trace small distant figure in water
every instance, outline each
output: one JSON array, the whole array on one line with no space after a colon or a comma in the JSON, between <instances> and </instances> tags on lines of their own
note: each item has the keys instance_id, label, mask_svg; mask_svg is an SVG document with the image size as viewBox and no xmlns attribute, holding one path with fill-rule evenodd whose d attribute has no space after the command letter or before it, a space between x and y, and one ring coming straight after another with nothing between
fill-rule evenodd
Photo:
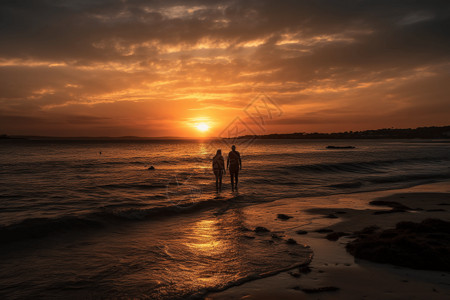
<instances>
[{"instance_id":1,"label":"small distant figure in water","mask_svg":"<svg viewBox=\"0 0 450 300\"><path fill-rule=\"evenodd\" d=\"M232 147L232 151L229 152L227 160L227 167L229 170L231 181L232 191L237 190L238 188L238 176L239 170L242 170L242 166L240 154L237 150L236 152L236 147L234 144Z\"/></svg>"},{"instance_id":2,"label":"small distant figure in water","mask_svg":"<svg viewBox=\"0 0 450 300\"><path fill-rule=\"evenodd\" d=\"M225 172L224 159L222 155L221 149L218 149L216 154L213 159L212 165L216 180L216 190L217 192L221 191L222 185L222 177Z\"/></svg>"},{"instance_id":3,"label":"small distant figure in water","mask_svg":"<svg viewBox=\"0 0 450 300\"><path fill-rule=\"evenodd\" d=\"M102 155L102 152L100 150L99 155Z\"/></svg>"}]
</instances>

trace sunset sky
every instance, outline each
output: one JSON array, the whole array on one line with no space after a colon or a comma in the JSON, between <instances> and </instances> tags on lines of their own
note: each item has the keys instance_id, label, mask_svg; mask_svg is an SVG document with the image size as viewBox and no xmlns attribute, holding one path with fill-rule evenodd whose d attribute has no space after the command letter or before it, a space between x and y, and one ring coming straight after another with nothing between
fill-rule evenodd
<instances>
[{"instance_id":1,"label":"sunset sky","mask_svg":"<svg viewBox=\"0 0 450 300\"><path fill-rule=\"evenodd\" d=\"M450 124L450 1L384 1L311 0L299 1L221 1L57 0L2 0L0 15L0 134L63 136L217 136L237 118L257 133L328 132L395 127L399 128ZM275 109L263 127L255 127L246 111L255 99L261 101L268 100Z\"/></svg>"}]
</instances>

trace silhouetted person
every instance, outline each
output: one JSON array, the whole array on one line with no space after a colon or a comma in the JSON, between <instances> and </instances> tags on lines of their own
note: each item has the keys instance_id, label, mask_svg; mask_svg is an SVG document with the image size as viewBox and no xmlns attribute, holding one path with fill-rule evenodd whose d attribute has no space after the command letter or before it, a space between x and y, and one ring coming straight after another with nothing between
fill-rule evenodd
<instances>
[{"instance_id":1,"label":"silhouetted person","mask_svg":"<svg viewBox=\"0 0 450 300\"><path fill-rule=\"evenodd\" d=\"M222 177L225 172L224 159L223 157L220 149L218 149L216 154L213 159L212 165L216 180L216 191L221 191L222 183Z\"/></svg>"},{"instance_id":2,"label":"silhouetted person","mask_svg":"<svg viewBox=\"0 0 450 300\"><path fill-rule=\"evenodd\" d=\"M240 169L241 171L242 167L240 153L234 149L236 149L236 147L234 144L232 147L232 151L229 152L227 160L227 167L229 170L231 181L232 191L237 190L238 182L238 174Z\"/></svg>"}]
</instances>

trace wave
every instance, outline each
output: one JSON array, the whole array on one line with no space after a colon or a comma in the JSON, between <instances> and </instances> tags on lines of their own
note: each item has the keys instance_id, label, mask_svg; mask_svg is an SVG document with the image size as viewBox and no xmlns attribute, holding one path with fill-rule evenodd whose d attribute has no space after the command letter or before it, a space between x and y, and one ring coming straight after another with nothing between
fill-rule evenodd
<instances>
[{"instance_id":1,"label":"wave","mask_svg":"<svg viewBox=\"0 0 450 300\"><path fill-rule=\"evenodd\" d=\"M376 184L390 183L403 182L421 180L428 180L445 179L449 179L450 177L450 173L436 173L432 174L421 174L399 175L386 177L374 178L369 180L369 182Z\"/></svg>"},{"instance_id":2,"label":"wave","mask_svg":"<svg viewBox=\"0 0 450 300\"><path fill-rule=\"evenodd\" d=\"M138 221L162 218L178 214L195 212L211 208L218 208L222 206L230 205L232 202L239 203L247 202L245 194L232 197L228 198L217 197L203 201L179 204L175 202L169 206L146 208L111 206L102 208L98 211L87 214L83 216L65 216L57 218L32 218L10 225L0 226L0 243L12 242L34 238L42 238L54 234L69 231L92 229L100 229L112 224L119 222ZM136 204L135 206L140 206L140 204Z\"/></svg>"},{"instance_id":3,"label":"wave","mask_svg":"<svg viewBox=\"0 0 450 300\"><path fill-rule=\"evenodd\" d=\"M442 162L442 159L434 158L410 158L408 159L377 160L371 161L348 162L340 163L324 163L304 165L298 165L282 167L285 169L303 172L313 172L317 173L334 172L341 172L364 173L381 173L375 169L378 167L384 167L391 166L397 164L407 163L424 162Z\"/></svg>"},{"instance_id":4,"label":"wave","mask_svg":"<svg viewBox=\"0 0 450 300\"><path fill-rule=\"evenodd\" d=\"M72 216L65 216L63 217L53 219L49 218L35 218L27 219L19 223L6 226L0 227L0 239L1 243L17 241L32 238L42 238L52 233L77 229L81 230L93 228L98 228L102 227L102 223L88 218L83 218Z\"/></svg>"},{"instance_id":5,"label":"wave","mask_svg":"<svg viewBox=\"0 0 450 300\"><path fill-rule=\"evenodd\" d=\"M371 184L386 184L403 183L419 181L424 181L424 182L437 180L444 179L450 179L450 173L435 173L431 174L420 174L398 175L381 177L364 179L360 181L347 182L329 185L326 187L341 189L346 189L359 188L363 186L368 186Z\"/></svg>"},{"instance_id":6,"label":"wave","mask_svg":"<svg viewBox=\"0 0 450 300\"><path fill-rule=\"evenodd\" d=\"M167 185L159 185L139 184L109 184L107 185L103 185L99 186L100 188L113 189L146 189L144 190L151 189L156 189L167 188Z\"/></svg>"}]
</instances>

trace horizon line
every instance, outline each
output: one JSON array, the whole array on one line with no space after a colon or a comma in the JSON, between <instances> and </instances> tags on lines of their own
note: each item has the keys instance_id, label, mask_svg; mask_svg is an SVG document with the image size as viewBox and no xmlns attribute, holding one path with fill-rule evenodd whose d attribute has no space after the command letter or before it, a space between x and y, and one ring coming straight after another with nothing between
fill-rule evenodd
<instances>
[{"instance_id":1,"label":"horizon line","mask_svg":"<svg viewBox=\"0 0 450 300\"><path fill-rule=\"evenodd\" d=\"M131 135L119 136L57 136L35 135L30 135L22 134L18 135L0 134L0 137L23 138L43 138L66 139L128 139L126 138L133 139L202 139L221 138L216 136L185 137L177 136L135 136ZM359 132L371 131L386 130L415 130L421 128L429 128L450 127L450 125L446 125L440 126L433 125L431 126L421 126L413 128L393 128L395 127L387 128L369 129L356 131L350 130L338 132L302 132L280 133L270 133L258 135L254 134L240 136L230 137L221 137L224 139L236 138L248 136L256 136L281 135L306 134L336 134L354 132L352 133Z\"/></svg>"}]
</instances>

